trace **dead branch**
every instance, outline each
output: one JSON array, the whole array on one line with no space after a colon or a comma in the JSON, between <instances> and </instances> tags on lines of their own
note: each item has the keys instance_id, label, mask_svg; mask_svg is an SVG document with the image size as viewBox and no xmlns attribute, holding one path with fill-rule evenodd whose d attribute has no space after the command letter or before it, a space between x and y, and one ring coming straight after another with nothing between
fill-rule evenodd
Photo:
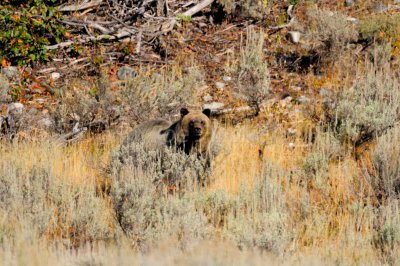
<instances>
[{"instance_id":1,"label":"dead branch","mask_svg":"<svg viewBox=\"0 0 400 266\"><path fill-rule=\"evenodd\" d=\"M94 41L111 40L115 40L127 37L133 35L135 32L133 30L127 29L123 29L123 30L116 34L111 35L107 34L96 36L90 36L84 39L79 39L81 40L63 42L55 45L52 45L46 46L47 51L48 50L52 50L70 46L74 44L83 44Z\"/></svg>"},{"instance_id":2,"label":"dead branch","mask_svg":"<svg viewBox=\"0 0 400 266\"><path fill-rule=\"evenodd\" d=\"M289 22L283 25L277 26L269 27L270 30L278 30L289 27L290 26L294 23L295 19L295 18L292 13L294 6L295 5L289 5L288 10L287 8L287 13L289 20L290 18Z\"/></svg>"},{"instance_id":3,"label":"dead branch","mask_svg":"<svg viewBox=\"0 0 400 266\"><path fill-rule=\"evenodd\" d=\"M60 22L65 24L73 26L86 27L90 27L98 30L104 34L110 34L111 32L112 31L99 24L95 22L91 21L75 21L61 20Z\"/></svg>"},{"instance_id":4,"label":"dead branch","mask_svg":"<svg viewBox=\"0 0 400 266\"><path fill-rule=\"evenodd\" d=\"M60 144L62 146L66 146L78 141L78 140L82 139L84 135L87 130L88 129L84 128L78 131L65 134L59 137L57 140Z\"/></svg>"},{"instance_id":5,"label":"dead branch","mask_svg":"<svg viewBox=\"0 0 400 266\"><path fill-rule=\"evenodd\" d=\"M203 0L203 1L191 8L182 14L182 15L187 16L192 16L200 11L206 7L212 4L214 0Z\"/></svg>"},{"instance_id":6,"label":"dead branch","mask_svg":"<svg viewBox=\"0 0 400 266\"><path fill-rule=\"evenodd\" d=\"M78 11L90 8L101 5L103 2L103 0L93 0L92 2L79 4L75 5L69 5L61 6L57 7L57 10L63 12L69 12Z\"/></svg>"}]
</instances>

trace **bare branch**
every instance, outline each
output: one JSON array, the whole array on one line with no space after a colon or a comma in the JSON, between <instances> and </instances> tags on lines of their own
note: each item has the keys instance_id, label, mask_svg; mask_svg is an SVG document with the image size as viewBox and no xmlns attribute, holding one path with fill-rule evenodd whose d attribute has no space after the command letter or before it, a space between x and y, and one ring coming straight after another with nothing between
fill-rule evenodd
<instances>
[{"instance_id":1,"label":"bare branch","mask_svg":"<svg viewBox=\"0 0 400 266\"><path fill-rule=\"evenodd\" d=\"M113 40L115 40L130 36L136 33L132 30L128 29L125 29L116 34L110 35L106 34L97 36L91 36L84 39L79 39L81 40L63 42L55 45L52 45L46 46L47 51L48 50L52 50L56 49L70 46L74 44L82 44L87 43L92 41Z\"/></svg>"},{"instance_id":2,"label":"bare branch","mask_svg":"<svg viewBox=\"0 0 400 266\"><path fill-rule=\"evenodd\" d=\"M294 23L295 19L295 18L292 13L294 7L293 5L289 5L289 6L287 10L287 14L290 20L289 21L289 22L283 25L277 26L269 27L269 29L274 30L278 30L289 27L290 26Z\"/></svg>"},{"instance_id":3,"label":"bare branch","mask_svg":"<svg viewBox=\"0 0 400 266\"><path fill-rule=\"evenodd\" d=\"M82 10L90 8L101 5L103 2L103 0L93 0L92 2L79 4L75 5L69 5L61 6L57 7L57 10L63 12L69 12Z\"/></svg>"},{"instance_id":4,"label":"bare branch","mask_svg":"<svg viewBox=\"0 0 400 266\"><path fill-rule=\"evenodd\" d=\"M187 16L192 16L200 11L206 7L212 4L214 0L203 0L203 1L191 8L182 14L182 15Z\"/></svg>"}]
</instances>

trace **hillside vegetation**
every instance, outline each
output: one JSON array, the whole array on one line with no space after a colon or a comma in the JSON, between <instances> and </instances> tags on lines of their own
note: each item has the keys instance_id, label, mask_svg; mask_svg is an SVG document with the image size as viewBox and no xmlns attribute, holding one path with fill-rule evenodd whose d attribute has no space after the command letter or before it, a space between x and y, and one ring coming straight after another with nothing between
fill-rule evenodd
<instances>
[{"instance_id":1,"label":"hillside vegetation","mask_svg":"<svg viewBox=\"0 0 400 266\"><path fill-rule=\"evenodd\" d=\"M396 1L213 1L194 13L189 13L200 1L90 1L87 7L84 1L9 1L0 3L0 57L2 64L0 80L0 259L4 265L298 265L399 265L400 235L400 80L399 70L400 28L400 3ZM213 128L211 168L205 170L195 157L171 151L164 161L135 145L135 158L119 147L130 131L141 122L155 118L178 119L179 109L185 105L194 109L211 108ZM173 181L163 182L167 175Z\"/></svg>"}]
</instances>

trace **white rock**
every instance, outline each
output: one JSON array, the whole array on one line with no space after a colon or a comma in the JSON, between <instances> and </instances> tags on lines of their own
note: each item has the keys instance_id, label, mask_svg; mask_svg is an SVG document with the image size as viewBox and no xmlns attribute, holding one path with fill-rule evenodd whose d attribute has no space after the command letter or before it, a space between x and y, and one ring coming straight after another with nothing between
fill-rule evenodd
<instances>
[{"instance_id":1,"label":"white rock","mask_svg":"<svg viewBox=\"0 0 400 266\"><path fill-rule=\"evenodd\" d=\"M292 86L289 88L293 91L294 91L298 92L302 90L302 88L298 86Z\"/></svg>"},{"instance_id":2,"label":"white rock","mask_svg":"<svg viewBox=\"0 0 400 266\"><path fill-rule=\"evenodd\" d=\"M203 99L205 102L209 102L213 100L213 97L211 95L207 94L208 95L203 96Z\"/></svg>"},{"instance_id":3,"label":"white rock","mask_svg":"<svg viewBox=\"0 0 400 266\"><path fill-rule=\"evenodd\" d=\"M16 102L17 103L12 103L7 106L7 112L8 114L17 115L22 115L22 114L24 110L24 105L20 103Z\"/></svg>"},{"instance_id":4,"label":"white rock","mask_svg":"<svg viewBox=\"0 0 400 266\"><path fill-rule=\"evenodd\" d=\"M52 72L54 73L50 73L52 74L50 75L52 80L54 81L60 78L61 76L61 74L57 72Z\"/></svg>"},{"instance_id":5,"label":"white rock","mask_svg":"<svg viewBox=\"0 0 400 266\"><path fill-rule=\"evenodd\" d=\"M289 31L288 33L290 40L294 43L298 43L300 41L301 33L297 31Z\"/></svg>"},{"instance_id":6,"label":"white rock","mask_svg":"<svg viewBox=\"0 0 400 266\"><path fill-rule=\"evenodd\" d=\"M300 104L307 104L311 102L311 100L307 97L303 95L301 95L301 96L297 98L297 102Z\"/></svg>"},{"instance_id":7,"label":"white rock","mask_svg":"<svg viewBox=\"0 0 400 266\"><path fill-rule=\"evenodd\" d=\"M295 144L292 142L291 141L288 145L289 149L294 149L295 148Z\"/></svg>"},{"instance_id":8,"label":"white rock","mask_svg":"<svg viewBox=\"0 0 400 266\"><path fill-rule=\"evenodd\" d=\"M295 130L297 129L292 128L288 128L287 131L287 136L295 136L297 131Z\"/></svg>"},{"instance_id":9,"label":"white rock","mask_svg":"<svg viewBox=\"0 0 400 266\"><path fill-rule=\"evenodd\" d=\"M225 87L225 83L221 82L215 82L215 85L217 89L221 89L221 90Z\"/></svg>"},{"instance_id":10,"label":"white rock","mask_svg":"<svg viewBox=\"0 0 400 266\"><path fill-rule=\"evenodd\" d=\"M223 79L225 82L231 81L233 79L229 76L224 76Z\"/></svg>"},{"instance_id":11,"label":"white rock","mask_svg":"<svg viewBox=\"0 0 400 266\"><path fill-rule=\"evenodd\" d=\"M345 6L348 7L353 6L355 4L354 0L345 0Z\"/></svg>"},{"instance_id":12,"label":"white rock","mask_svg":"<svg viewBox=\"0 0 400 266\"><path fill-rule=\"evenodd\" d=\"M203 105L203 109L210 109L212 113L215 112L219 111L220 110L224 107L224 104L219 102L211 102L213 103L208 103Z\"/></svg>"},{"instance_id":13,"label":"white rock","mask_svg":"<svg viewBox=\"0 0 400 266\"><path fill-rule=\"evenodd\" d=\"M353 17L350 17L346 18L346 20L352 23L356 24L360 21L359 20Z\"/></svg>"},{"instance_id":14,"label":"white rock","mask_svg":"<svg viewBox=\"0 0 400 266\"><path fill-rule=\"evenodd\" d=\"M39 127L46 129L48 129L53 127L54 123L50 118L43 118L41 119L37 122Z\"/></svg>"},{"instance_id":15,"label":"white rock","mask_svg":"<svg viewBox=\"0 0 400 266\"><path fill-rule=\"evenodd\" d=\"M41 98L37 98L36 101L38 104L43 104L45 101L45 99Z\"/></svg>"},{"instance_id":16,"label":"white rock","mask_svg":"<svg viewBox=\"0 0 400 266\"><path fill-rule=\"evenodd\" d=\"M385 12L389 9L388 8L385 4L380 2L376 2L372 7L372 9L373 11L378 13Z\"/></svg>"}]
</instances>

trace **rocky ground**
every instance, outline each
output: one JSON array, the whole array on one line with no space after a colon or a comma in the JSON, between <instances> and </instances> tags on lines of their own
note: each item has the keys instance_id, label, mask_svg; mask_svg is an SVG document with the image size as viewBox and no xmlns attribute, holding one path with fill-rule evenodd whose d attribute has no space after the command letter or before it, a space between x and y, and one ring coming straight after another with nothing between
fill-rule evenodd
<instances>
[{"instance_id":1,"label":"rocky ground","mask_svg":"<svg viewBox=\"0 0 400 266\"><path fill-rule=\"evenodd\" d=\"M371 40L363 37L357 28L369 17L396 16L400 8L397 2L359 3L355 1L321 2L312 7L308 2L291 6L286 2L271 1L265 8L262 18L245 13L223 13L222 6L214 5L196 14L188 21L183 20L171 31L151 39L138 40L137 36L125 38L119 41L89 45L85 44L53 50L48 62L23 67L9 66L3 67L0 87L2 111L0 132L3 138L12 138L23 133L44 131L61 134L64 139L72 139L85 128L96 133L128 119L133 126L139 120L131 116L121 91L121 84L136 76L138 72L146 71L156 75L160 70L181 66L183 75L192 65L200 66L204 79L200 87L195 84L197 98L196 105L206 105L218 113L232 114L229 119L238 117L236 123L247 117L252 117L252 108L246 108L247 102L237 95L237 77L228 70L238 62L243 42L250 28L264 35L264 59L268 66L270 85L267 97L262 100L262 107L274 112L265 117L271 126L284 125L292 131L291 118L301 109L315 109L319 106L331 107L334 103L336 94L351 78L354 67L350 61L361 61L371 50ZM84 18L101 21L106 19L104 8L99 7L84 12ZM69 25L69 41L82 37L82 31L78 26ZM82 19L80 11L66 13L66 20ZM81 99L75 99L76 106L63 102L68 97L77 98L77 90ZM395 40L390 39L394 56L398 48ZM134 26L145 25L146 18L136 20ZM317 7L319 11L310 16L311 9ZM95 34L95 29L90 28L87 34ZM84 108L86 113L76 113ZM65 107L61 114L59 106ZM379 36L368 36L368 38L379 38ZM105 94L108 99L100 99ZM82 106L84 101L87 109ZM175 105L187 104L182 102Z\"/></svg>"}]
</instances>

